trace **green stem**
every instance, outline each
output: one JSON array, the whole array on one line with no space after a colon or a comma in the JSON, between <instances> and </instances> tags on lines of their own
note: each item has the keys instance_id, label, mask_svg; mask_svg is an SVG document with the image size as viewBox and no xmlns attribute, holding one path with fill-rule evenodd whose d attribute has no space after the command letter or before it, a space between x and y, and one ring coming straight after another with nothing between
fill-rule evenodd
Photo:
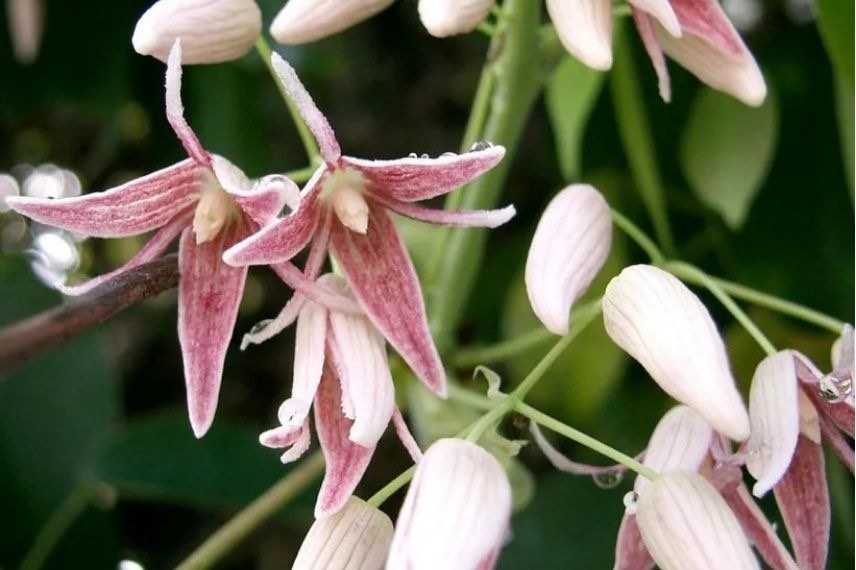
<instances>
[{"instance_id":1,"label":"green stem","mask_svg":"<svg viewBox=\"0 0 856 570\"><path fill-rule=\"evenodd\" d=\"M304 183L310 179L313 174L314 174L318 167L313 165L311 165L306 167L299 169L287 172L283 175L295 182L295 183L300 184Z\"/></svg>"},{"instance_id":2,"label":"green stem","mask_svg":"<svg viewBox=\"0 0 856 570\"><path fill-rule=\"evenodd\" d=\"M658 474L635 459L564 423L522 402L518 402L515 407L516 411L539 424L574 441L579 443L625 466L650 480L656 479Z\"/></svg>"},{"instance_id":3,"label":"green stem","mask_svg":"<svg viewBox=\"0 0 856 570\"><path fill-rule=\"evenodd\" d=\"M651 131L644 105L644 99L639 88L640 83L635 65L634 52L631 48L626 25L618 25L615 33L616 53L611 79L611 86L618 129L628 162L642 199L651 219L658 242L667 255L674 251L674 242L668 220L662 181L657 163Z\"/></svg>"},{"instance_id":4,"label":"green stem","mask_svg":"<svg viewBox=\"0 0 856 570\"><path fill-rule=\"evenodd\" d=\"M613 209L611 211L614 224L636 243L649 257L653 263L658 265L664 263L664 256L655 243L637 226L634 223L619 212Z\"/></svg>"},{"instance_id":5,"label":"green stem","mask_svg":"<svg viewBox=\"0 0 856 570\"><path fill-rule=\"evenodd\" d=\"M554 334L542 327L538 328L508 340L489 346L465 348L455 353L453 360L454 366L464 368L505 360L526 352L531 349L542 344L551 338L555 338Z\"/></svg>"},{"instance_id":6,"label":"green stem","mask_svg":"<svg viewBox=\"0 0 856 570\"><path fill-rule=\"evenodd\" d=\"M666 265L666 269L677 277L700 284L710 291L748 332L768 355L776 354L776 348L751 319L713 279L701 270L689 264L681 262L671 262Z\"/></svg>"},{"instance_id":7,"label":"green stem","mask_svg":"<svg viewBox=\"0 0 856 570\"><path fill-rule=\"evenodd\" d=\"M91 493L91 487L84 485L80 485L71 492L47 521L38 534L20 566L20 570L36 570L43 567L50 554L62 537L79 517L88 509Z\"/></svg>"},{"instance_id":8,"label":"green stem","mask_svg":"<svg viewBox=\"0 0 856 570\"><path fill-rule=\"evenodd\" d=\"M178 566L177 570L193 570L209 568L218 562L263 523L315 481L321 473L324 467L323 455L319 452L315 452L295 467L282 479L231 519L210 537Z\"/></svg>"},{"instance_id":9,"label":"green stem","mask_svg":"<svg viewBox=\"0 0 856 570\"><path fill-rule=\"evenodd\" d=\"M367 500L368 504L377 508L381 506L386 500L410 481L415 473L416 466L415 465L400 474Z\"/></svg>"},{"instance_id":10,"label":"green stem","mask_svg":"<svg viewBox=\"0 0 856 570\"><path fill-rule=\"evenodd\" d=\"M320 153L317 144L313 135L308 128L294 103L288 95L277 74L272 64L271 57L272 52L270 47L264 36L260 35L255 44L255 48L271 75L291 115L310 162L314 164L318 162L320 158Z\"/></svg>"}]
</instances>

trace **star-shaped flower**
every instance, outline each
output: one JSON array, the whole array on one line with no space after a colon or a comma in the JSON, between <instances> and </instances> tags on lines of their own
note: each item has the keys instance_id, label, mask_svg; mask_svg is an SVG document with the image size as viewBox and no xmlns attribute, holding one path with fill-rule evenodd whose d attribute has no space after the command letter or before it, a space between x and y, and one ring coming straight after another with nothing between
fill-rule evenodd
<instances>
[{"instance_id":1,"label":"star-shaped flower","mask_svg":"<svg viewBox=\"0 0 856 570\"><path fill-rule=\"evenodd\" d=\"M482 145L462 154L447 153L435 159L411 157L394 160L366 160L343 156L333 131L301 83L292 67L274 53L273 64L282 83L317 140L323 162L302 191L299 207L290 214L225 252L224 260L231 265L272 264L290 260L313 239L316 253L328 247L341 268L352 291L370 319L429 388L441 395L445 394L445 374L429 330L420 286L410 258L388 212L390 210L414 219L436 224L465 227L495 227L508 221L514 214L513 206L491 211L448 211L423 208L412 203L445 194L467 183L493 167L502 159L505 151L501 146ZM307 270L307 276L313 279L324 257L316 255ZM279 319L281 325L289 319Z\"/></svg>"}]
</instances>

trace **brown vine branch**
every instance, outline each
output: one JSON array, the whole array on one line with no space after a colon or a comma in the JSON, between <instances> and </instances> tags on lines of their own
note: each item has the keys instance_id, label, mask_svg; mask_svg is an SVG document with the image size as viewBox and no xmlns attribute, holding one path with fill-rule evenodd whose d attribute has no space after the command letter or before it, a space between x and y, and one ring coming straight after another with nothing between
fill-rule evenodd
<instances>
[{"instance_id":1,"label":"brown vine branch","mask_svg":"<svg viewBox=\"0 0 856 570\"><path fill-rule=\"evenodd\" d=\"M70 299L62 305L20 321L0 330L0 372L15 365L28 360L102 322L134 304L177 286L179 273L176 255L169 255L128 271L102 284L84 295Z\"/></svg>"}]
</instances>

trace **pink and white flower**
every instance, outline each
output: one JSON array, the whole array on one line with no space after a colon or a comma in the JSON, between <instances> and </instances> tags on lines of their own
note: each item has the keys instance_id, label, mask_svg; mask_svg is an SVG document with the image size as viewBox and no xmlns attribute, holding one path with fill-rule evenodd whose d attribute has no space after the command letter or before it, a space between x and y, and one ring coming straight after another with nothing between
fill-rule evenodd
<instances>
[{"instance_id":1,"label":"pink and white flower","mask_svg":"<svg viewBox=\"0 0 856 570\"><path fill-rule=\"evenodd\" d=\"M491 211L449 211L424 208L413 203L445 194L469 182L496 165L506 153L502 146L480 147L462 154L447 153L435 159L412 157L394 160L365 160L342 155L334 132L301 83L290 65L274 53L273 64L285 89L296 105L318 143L323 161L303 190L296 210L226 251L223 258L229 265L274 264L290 260L312 241L321 253L315 266L307 267L307 275L311 278L323 262L323 253L328 247L344 274L353 293L371 320L424 383L437 394L444 395L446 390L445 373L429 330L420 286L410 258L388 211L430 223L464 227L496 227L508 221L514 214L513 206ZM289 319L279 319L278 327Z\"/></svg>"}]
</instances>

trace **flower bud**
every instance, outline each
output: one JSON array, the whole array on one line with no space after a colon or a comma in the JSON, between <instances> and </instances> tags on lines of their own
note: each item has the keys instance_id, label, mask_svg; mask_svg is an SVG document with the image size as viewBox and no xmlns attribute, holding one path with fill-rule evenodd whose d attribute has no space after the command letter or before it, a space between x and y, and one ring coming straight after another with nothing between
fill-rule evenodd
<instances>
[{"instance_id":1,"label":"flower bud","mask_svg":"<svg viewBox=\"0 0 856 570\"><path fill-rule=\"evenodd\" d=\"M598 70L608 70L612 64L612 0L547 0L546 4L548 12L561 42L568 52L588 67Z\"/></svg>"},{"instance_id":2,"label":"flower bud","mask_svg":"<svg viewBox=\"0 0 856 570\"><path fill-rule=\"evenodd\" d=\"M387 515L358 498L351 497L340 511L329 517L317 520L311 527L300 548L292 570L379 570L383 568L389 549L393 533L393 525Z\"/></svg>"},{"instance_id":3,"label":"flower bud","mask_svg":"<svg viewBox=\"0 0 856 570\"><path fill-rule=\"evenodd\" d=\"M571 306L587 289L607 258L611 244L612 226L609 206L597 190L590 185L576 184L567 187L556 195L547 207L537 226L526 262L525 279L527 291L533 310L548 330L559 335L568 334Z\"/></svg>"},{"instance_id":4,"label":"flower bud","mask_svg":"<svg viewBox=\"0 0 856 570\"><path fill-rule=\"evenodd\" d=\"M146 11L137 23L132 40L134 48L140 54L153 56L165 62L175 41L181 38L182 48L182 64L206 64L223 62L239 58L251 48L261 32L261 13L254 0L159 0Z\"/></svg>"},{"instance_id":5,"label":"flower bud","mask_svg":"<svg viewBox=\"0 0 856 570\"><path fill-rule=\"evenodd\" d=\"M419 464L399 515L387 566L388 570L412 570L450 568L473 569L492 568L502 544L509 522L511 511L511 487L504 470L492 455L473 443L458 439L440 439L430 447Z\"/></svg>"},{"instance_id":6,"label":"flower bud","mask_svg":"<svg viewBox=\"0 0 856 570\"><path fill-rule=\"evenodd\" d=\"M608 284L603 300L604 327L612 340L639 362L664 391L680 402L692 407L717 431L735 440L742 441L749 437L750 427L748 415L731 373L723 342L709 313L699 299L674 276L653 266L637 265L626 268Z\"/></svg>"},{"instance_id":7,"label":"flower bud","mask_svg":"<svg viewBox=\"0 0 856 570\"><path fill-rule=\"evenodd\" d=\"M723 498L710 483L699 474L689 471L669 471L661 474L659 478L648 485L641 494L637 505L636 520L645 545L658 566L664 570L711 569L719 568L732 570L759 569L759 565L753 554L739 523Z\"/></svg>"},{"instance_id":8,"label":"flower bud","mask_svg":"<svg viewBox=\"0 0 856 570\"><path fill-rule=\"evenodd\" d=\"M273 38L281 44L290 45L308 43L340 32L367 19L388 7L395 0L290 0L277 15L271 25L270 32Z\"/></svg>"},{"instance_id":9,"label":"flower bud","mask_svg":"<svg viewBox=\"0 0 856 570\"><path fill-rule=\"evenodd\" d=\"M421 21L430 34L436 37L441 38L469 32L476 28L489 14L495 0L419 0L418 10Z\"/></svg>"},{"instance_id":10,"label":"flower bud","mask_svg":"<svg viewBox=\"0 0 856 570\"><path fill-rule=\"evenodd\" d=\"M44 9L43 0L7 0L7 15L12 46L17 61L22 64L30 64L37 58L42 39L44 22Z\"/></svg>"}]
</instances>

